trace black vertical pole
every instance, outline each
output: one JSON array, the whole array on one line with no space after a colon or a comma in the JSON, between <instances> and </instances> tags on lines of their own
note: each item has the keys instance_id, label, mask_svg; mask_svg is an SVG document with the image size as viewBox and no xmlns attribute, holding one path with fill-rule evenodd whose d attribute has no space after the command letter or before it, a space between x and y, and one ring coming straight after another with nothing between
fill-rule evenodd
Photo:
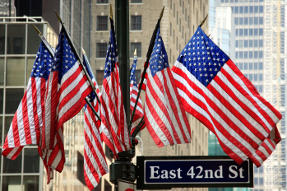
<instances>
[{"instance_id":1,"label":"black vertical pole","mask_svg":"<svg viewBox=\"0 0 287 191\"><path fill-rule=\"evenodd\" d=\"M126 114L127 124L131 123L130 122L130 93L129 89L130 85L129 74L129 30L129 0L115 0L115 23L116 29L115 29L118 48L118 55L120 78L120 82L122 90L123 98L123 102ZM134 156L134 147L131 150L118 153L118 159L113 162L110 166L110 181L115 184L115 190L119 189L118 181L121 179L133 183L135 180L135 165L131 163L131 160Z\"/></svg>"},{"instance_id":2,"label":"black vertical pole","mask_svg":"<svg viewBox=\"0 0 287 191\"><path fill-rule=\"evenodd\" d=\"M127 124L129 124L130 118L130 109L129 111L130 105L129 88L130 84L129 75L129 25L129 1L127 0L115 0L115 17L116 37L118 45L118 53L120 76L120 81L122 89L124 107L125 107L126 114L127 120Z\"/></svg>"}]
</instances>

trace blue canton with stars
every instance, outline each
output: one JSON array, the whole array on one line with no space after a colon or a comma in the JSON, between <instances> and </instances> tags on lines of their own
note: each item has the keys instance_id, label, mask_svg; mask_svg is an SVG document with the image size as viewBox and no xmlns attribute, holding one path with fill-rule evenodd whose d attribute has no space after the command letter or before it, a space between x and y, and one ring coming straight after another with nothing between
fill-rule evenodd
<instances>
[{"instance_id":1,"label":"blue canton with stars","mask_svg":"<svg viewBox=\"0 0 287 191\"><path fill-rule=\"evenodd\" d=\"M62 77L69 69L73 67L77 60L77 59L71 45L70 44L67 36L63 28L62 28L60 33L59 36L58 44L56 48L55 57L55 61L56 61L52 68L52 71L59 70L59 84L61 81Z\"/></svg>"},{"instance_id":2,"label":"blue canton with stars","mask_svg":"<svg viewBox=\"0 0 287 191\"><path fill-rule=\"evenodd\" d=\"M42 41L39 48L39 49L37 53L36 59L33 66L31 74L31 77L35 77L33 78L39 77L43 78L46 80L47 80L50 73L53 61L53 57L49 51L46 46Z\"/></svg>"},{"instance_id":3,"label":"blue canton with stars","mask_svg":"<svg viewBox=\"0 0 287 191\"><path fill-rule=\"evenodd\" d=\"M108 47L107 52L105 63L104 79L105 78L107 78L113 71L115 67L115 63L117 62L117 48L115 35L113 21L111 18L110 21L111 25L110 38Z\"/></svg>"},{"instance_id":4,"label":"blue canton with stars","mask_svg":"<svg viewBox=\"0 0 287 191\"><path fill-rule=\"evenodd\" d=\"M203 85L207 86L217 74L229 58L219 47L215 45L209 37L204 33L199 26L197 30L183 50L177 60L185 66Z\"/></svg>"},{"instance_id":5,"label":"blue canton with stars","mask_svg":"<svg viewBox=\"0 0 287 191\"><path fill-rule=\"evenodd\" d=\"M160 29L158 29L156 37L155 42L151 56L150 61L150 68L152 76L153 76L158 72L164 69L165 68L169 67L168 62L168 58L163 41L160 35Z\"/></svg>"},{"instance_id":6,"label":"blue canton with stars","mask_svg":"<svg viewBox=\"0 0 287 191\"><path fill-rule=\"evenodd\" d=\"M130 72L130 84L136 86L137 86L136 75L135 76L137 62L137 58L135 57L133 61L133 62Z\"/></svg>"}]
</instances>

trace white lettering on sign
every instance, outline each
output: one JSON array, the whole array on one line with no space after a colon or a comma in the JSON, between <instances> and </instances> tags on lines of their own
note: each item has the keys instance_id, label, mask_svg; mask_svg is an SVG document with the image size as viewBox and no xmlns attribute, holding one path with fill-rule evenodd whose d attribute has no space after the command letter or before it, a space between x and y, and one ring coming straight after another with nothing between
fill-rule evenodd
<instances>
[{"instance_id":1,"label":"white lettering on sign","mask_svg":"<svg viewBox=\"0 0 287 191\"><path fill-rule=\"evenodd\" d=\"M191 179L211 178L223 178L223 168L221 164L215 171L214 171L210 169L204 169L203 166L195 166L197 167L191 166L187 173L187 176L190 176Z\"/></svg>"},{"instance_id":2,"label":"white lettering on sign","mask_svg":"<svg viewBox=\"0 0 287 191\"><path fill-rule=\"evenodd\" d=\"M234 178L234 179L238 177L239 174L239 178L244 178L243 173L244 169L243 168L239 168L239 171L236 165L231 165L229 168L229 172L230 172L228 176L230 177L228 178Z\"/></svg>"},{"instance_id":3,"label":"white lettering on sign","mask_svg":"<svg viewBox=\"0 0 287 191\"><path fill-rule=\"evenodd\" d=\"M163 169L161 170L159 166L150 166L150 179L177 179L175 178L180 179L182 179L181 173L182 171L180 168L176 169L169 170Z\"/></svg>"}]
</instances>

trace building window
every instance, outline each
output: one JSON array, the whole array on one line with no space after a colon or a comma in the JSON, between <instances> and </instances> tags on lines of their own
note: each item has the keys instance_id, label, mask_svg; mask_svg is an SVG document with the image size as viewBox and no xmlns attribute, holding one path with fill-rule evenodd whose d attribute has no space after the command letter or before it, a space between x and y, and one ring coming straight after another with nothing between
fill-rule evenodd
<instances>
[{"instance_id":1,"label":"building window","mask_svg":"<svg viewBox=\"0 0 287 191\"><path fill-rule=\"evenodd\" d=\"M105 4L109 3L109 0L97 0L97 3L100 4Z\"/></svg>"},{"instance_id":2,"label":"building window","mask_svg":"<svg viewBox=\"0 0 287 191\"><path fill-rule=\"evenodd\" d=\"M131 0L131 3L142 3L142 0Z\"/></svg>"},{"instance_id":3,"label":"building window","mask_svg":"<svg viewBox=\"0 0 287 191\"><path fill-rule=\"evenodd\" d=\"M98 85L102 85L104 77L104 70L96 70L96 80L98 83Z\"/></svg>"},{"instance_id":4,"label":"building window","mask_svg":"<svg viewBox=\"0 0 287 191\"><path fill-rule=\"evenodd\" d=\"M97 31L104 31L108 30L108 16L97 16Z\"/></svg>"},{"instance_id":5,"label":"building window","mask_svg":"<svg viewBox=\"0 0 287 191\"><path fill-rule=\"evenodd\" d=\"M96 43L96 57L99 58L105 58L106 56L107 47L107 43Z\"/></svg>"},{"instance_id":6,"label":"building window","mask_svg":"<svg viewBox=\"0 0 287 191\"><path fill-rule=\"evenodd\" d=\"M142 16L140 15L132 15L131 18L131 30L142 30Z\"/></svg>"},{"instance_id":7,"label":"building window","mask_svg":"<svg viewBox=\"0 0 287 191\"><path fill-rule=\"evenodd\" d=\"M141 57L141 49L142 45L141 42L131 42L130 51L130 57L133 57L135 49L137 50L137 57Z\"/></svg>"}]
</instances>

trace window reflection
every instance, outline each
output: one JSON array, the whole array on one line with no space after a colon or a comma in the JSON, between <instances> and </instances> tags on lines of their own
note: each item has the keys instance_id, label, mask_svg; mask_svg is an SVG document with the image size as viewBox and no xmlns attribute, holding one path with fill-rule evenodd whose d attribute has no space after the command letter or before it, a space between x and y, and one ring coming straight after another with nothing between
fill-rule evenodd
<instances>
[{"instance_id":1,"label":"window reflection","mask_svg":"<svg viewBox=\"0 0 287 191\"><path fill-rule=\"evenodd\" d=\"M38 191L39 185L39 177L37 176L25 176L23 177L24 191Z\"/></svg>"},{"instance_id":2,"label":"window reflection","mask_svg":"<svg viewBox=\"0 0 287 191\"><path fill-rule=\"evenodd\" d=\"M37 33L34 29L31 23L30 25L29 23L28 27L28 31L27 36L28 34L27 45L27 53L30 54L36 54L41 41L41 40L38 35ZM40 25L35 25L43 34L43 26L42 24Z\"/></svg>"},{"instance_id":3,"label":"window reflection","mask_svg":"<svg viewBox=\"0 0 287 191\"><path fill-rule=\"evenodd\" d=\"M8 159L5 157L3 157L3 173L20 173L21 171L22 153L14 160Z\"/></svg>"},{"instance_id":4,"label":"window reflection","mask_svg":"<svg viewBox=\"0 0 287 191\"><path fill-rule=\"evenodd\" d=\"M30 149L25 149L24 154L24 173L35 173L39 172L39 156L38 152L36 148L28 148Z\"/></svg>"},{"instance_id":5,"label":"window reflection","mask_svg":"<svg viewBox=\"0 0 287 191\"><path fill-rule=\"evenodd\" d=\"M2 191L18 191L22 190L21 179L21 177L19 176L3 176L3 180Z\"/></svg>"},{"instance_id":6,"label":"window reflection","mask_svg":"<svg viewBox=\"0 0 287 191\"><path fill-rule=\"evenodd\" d=\"M5 25L4 24L0 24L0 54L4 54L5 52Z\"/></svg>"},{"instance_id":7,"label":"window reflection","mask_svg":"<svg viewBox=\"0 0 287 191\"><path fill-rule=\"evenodd\" d=\"M16 25L18 24L12 25L13 24L9 25L7 31L8 29L7 35L8 33L7 44L7 53L10 54L24 54L25 52L25 26L27 25Z\"/></svg>"},{"instance_id":8,"label":"window reflection","mask_svg":"<svg viewBox=\"0 0 287 191\"><path fill-rule=\"evenodd\" d=\"M27 59L27 63L26 78L26 84L28 84L28 81L30 77L35 60L35 57L28 57Z\"/></svg>"},{"instance_id":9,"label":"window reflection","mask_svg":"<svg viewBox=\"0 0 287 191\"><path fill-rule=\"evenodd\" d=\"M6 80L7 78L7 85L16 86L24 86L25 65L25 58L23 57L17 58L19 57L10 57L12 58L7 58L7 75Z\"/></svg>"},{"instance_id":10,"label":"window reflection","mask_svg":"<svg viewBox=\"0 0 287 191\"><path fill-rule=\"evenodd\" d=\"M14 114L17 109L20 102L23 96L24 92L24 90L22 89L6 89L6 102L5 106L6 104L5 113L8 114Z\"/></svg>"},{"instance_id":11,"label":"window reflection","mask_svg":"<svg viewBox=\"0 0 287 191\"><path fill-rule=\"evenodd\" d=\"M0 58L0 85L3 85L4 83L4 58ZM1 38L0 40L0 55L1 53ZM1 30L0 32L1 34Z\"/></svg>"}]
</instances>

